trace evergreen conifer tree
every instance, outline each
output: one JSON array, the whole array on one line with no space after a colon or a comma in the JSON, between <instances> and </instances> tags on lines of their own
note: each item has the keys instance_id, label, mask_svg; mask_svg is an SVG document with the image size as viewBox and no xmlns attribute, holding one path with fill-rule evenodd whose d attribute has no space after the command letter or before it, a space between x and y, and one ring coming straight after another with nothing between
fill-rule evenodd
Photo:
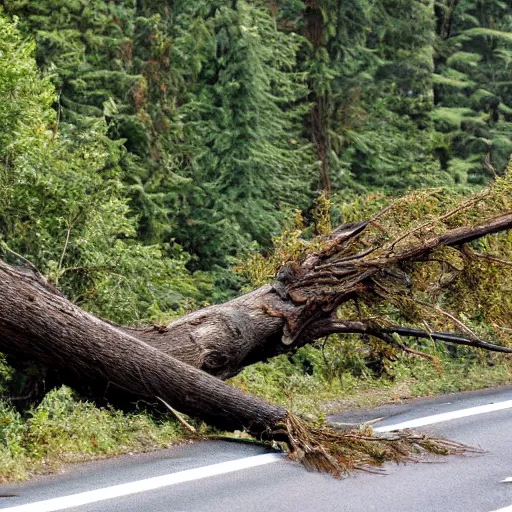
<instances>
[{"instance_id":1,"label":"evergreen conifer tree","mask_svg":"<svg viewBox=\"0 0 512 512\"><path fill-rule=\"evenodd\" d=\"M450 1L437 2L436 14L438 39L436 57L436 109L433 115L438 129L449 137L450 143L441 154L441 164L461 180L468 180L473 183L483 183L492 177L493 172L502 172L512 151L512 98L510 83L510 64L512 60L512 14L510 3L499 0L470 0Z\"/></svg>"},{"instance_id":2,"label":"evergreen conifer tree","mask_svg":"<svg viewBox=\"0 0 512 512\"><path fill-rule=\"evenodd\" d=\"M137 240L136 219L130 212L126 190L121 181L123 171L120 165L125 150L119 141L112 141L107 135L107 125L102 119L90 124L87 130L77 128L68 120L64 131L52 106L57 95L49 79L41 76L33 56L35 45L23 37L17 27L4 15L0 13L0 251L2 258L22 266L36 267L71 298L95 312L116 321L135 322L143 318L158 317L161 311L180 310L189 300L202 299L209 290L209 282L201 275L192 276L185 267L189 258L177 245L144 245Z\"/></svg>"},{"instance_id":3,"label":"evergreen conifer tree","mask_svg":"<svg viewBox=\"0 0 512 512\"><path fill-rule=\"evenodd\" d=\"M307 206L313 171L311 151L300 137L302 110L293 105L307 93L300 75L294 71L296 53L299 43L298 36L277 31L272 18L266 11L239 0L234 7L208 2L189 7L188 12L180 18L179 34L174 43L174 59L181 67L178 74L184 77L183 103L177 112L183 124L183 135L175 150L179 156L177 172L191 181L189 189L185 191L180 212L183 217L175 230L175 235L185 248L199 255L199 266L210 269L214 265L225 265L227 257L237 256L253 242L268 248L272 236L278 233L287 209Z\"/></svg>"},{"instance_id":4,"label":"evergreen conifer tree","mask_svg":"<svg viewBox=\"0 0 512 512\"><path fill-rule=\"evenodd\" d=\"M60 130L64 133L80 134L86 132L99 121L107 120L109 137L114 140L121 140L127 150L122 155L120 164L123 170L124 181L139 219L138 233L141 238L150 243L162 241L167 233L174 193L181 181L170 170L168 150L169 114L174 105L173 98L168 98L168 89L172 79L169 74L170 39L167 34L169 21L168 11L160 4L156 13L132 0L120 3L103 0L64 2L53 0L26 2L22 0L7 0L5 4L7 12L20 18L20 26L26 33L34 36L37 44L37 60L43 70L51 75L58 94L56 105L58 111Z\"/></svg>"}]
</instances>

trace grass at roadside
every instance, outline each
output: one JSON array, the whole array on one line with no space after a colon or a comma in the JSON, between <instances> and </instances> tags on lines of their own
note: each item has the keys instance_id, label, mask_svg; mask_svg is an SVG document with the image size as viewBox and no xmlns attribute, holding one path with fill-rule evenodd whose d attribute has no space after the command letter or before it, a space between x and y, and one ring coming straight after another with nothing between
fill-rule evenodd
<instances>
[{"instance_id":1,"label":"grass at roadside","mask_svg":"<svg viewBox=\"0 0 512 512\"><path fill-rule=\"evenodd\" d=\"M309 347L290 360L284 355L265 364L261 363L248 368L231 381L232 385L270 401L282 404L297 412L318 417L354 408L371 407L401 401L409 398L483 388L512 383L512 362L503 357L467 353L465 357L451 358L444 352L436 352L435 361L402 358L386 366L384 376L378 379L359 361L350 358L350 354L340 354L341 365L336 365L317 349ZM149 451L168 447L187 439L187 434L173 418L156 420L147 414L125 414L111 409L97 408L92 404L77 399L69 388L64 387L49 393L38 407L23 416L5 402L0 401L0 482L23 480L34 475L58 471L63 464L112 456L124 453Z\"/></svg>"},{"instance_id":2,"label":"grass at roadside","mask_svg":"<svg viewBox=\"0 0 512 512\"><path fill-rule=\"evenodd\" d=\"M69 388L64 387L49 392L40 405L23 417L5 402L0 402L0 482L23 480L33 475L55 472L65 463L78 462L132 452L142 452L165 448L182 440L186 436L177 423L171 420L157 422L145 413L126 415L118 411L101 408L96 408L93 404L77 400Z\"/></svg>"},{"instance_id":3,"label":"grass at roadside","mask_svg":"<svg viewBox=\"0 0 512 512\"><path fill-rule=\"evenodd\" d=\"M296 412L314 416L334 414L348 409L373 407L417 397L435 395L512 384L512 361L504 356L490 356L486 353L480 358L470 353L470 357L451 358L444 352L431 352L436 354L434 361L418 358L402 358L387 365L385 374L378 378L367 370L358 376L354 376L354 368L348 369L344 366L340 371L326 372L327 361L318 361L318 350L311 347L299 354L299 361L281 356L268 363L254 365L232 380L233 384L245 391L270 401L282 404ZM304 359L310 366L304 371Z\"/></svg>"}]
</instances>

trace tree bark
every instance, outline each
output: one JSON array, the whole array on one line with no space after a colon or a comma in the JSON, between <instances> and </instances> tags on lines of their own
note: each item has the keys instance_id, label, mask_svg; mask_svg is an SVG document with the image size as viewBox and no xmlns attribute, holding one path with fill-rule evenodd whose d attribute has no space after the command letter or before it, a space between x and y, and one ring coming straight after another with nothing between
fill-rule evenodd
<instances>
[{"instance_id":1,"label":"tree bark","mask_svg":"<svg viewBox=\"0 0 512 512\"><path fill-rule=\"evenodd\" d=\"M268 285L223 304L211 306L189 314L163 327L151 327L147 329L133 328L121 328L127 333L145 342L170 356L224 380L237 374L244 368L259 361L264 361L285 351L281 341L285 324L284 318L269 315L268 311L276 310L292 312L296 309L294 305L280 297L272 285Z\"/></svg>"},{"instance_id":2,"label":"tree bark","mask_svg":"<svg viewBox=\"0 0 512 512\"><path fill-rule=\"evenodd\" d=\"M139 397L151 400L160 397L178 410L223 429L234 430L246 430L259 437L283 421L287 412L283 407L272 405L243 393L225 384L217 378L180 361L128 334L127 332L102 321L77 307L63 297L55 294L6 264L0 261L0 350L38 360L53 368L71 371L92 382L97 381L121 389Z\"/></svg>"},{"instance_id":3,"label":"tree bark","mask_svg":"<svg viewBox=\"0 0 512 512\"><path fill-rule=\"evenodd\" d=\"M122 389L138 397L153 399L156 394L178 409L190 414L190 408L180 402L184 395L189 395L188 383L198 382L207 377L202 372L189 374L195 368L223 380L234 376L247 366L296 349L332 332L368 334L382 338L389 334L389 328L367 323L363 330L353 322L348 328L331 318L340 303L373 288L375 276L381 279L401 262L425 258L432 249L443 245L459 246L485 235L509 229L512 225L512 213L507 213L476 226L457 228L423 241L397 248L392 243L388 251L376 257L373 249L351 257L339 258L341 249L366 229L368 222L338 228L327 241L325 250L306 258L300 266L283 267L273 285L267 285L226 303L201 309L165 326L155 326L143 329L118 326L101 321L70 303L53 287L31 272L17 270L4 263L0 264L1 291L0 296L0 350L12 355L35 359L64 374L72 373L74 378L94 385L94 391L99 397L111 388ZM437 333L439 341L462 344L506 352L507 348L446 333ZM393 332L425 338L436 334L397 326L391 328ZM222 415L210 414L205 405L204 418L212 416L222 421ZM204 385L209 386L216 381L209 379ZM202 405L198 396L196 406ZM173 400L169 394L177 393Z\"/></svg>"}]
</instances>

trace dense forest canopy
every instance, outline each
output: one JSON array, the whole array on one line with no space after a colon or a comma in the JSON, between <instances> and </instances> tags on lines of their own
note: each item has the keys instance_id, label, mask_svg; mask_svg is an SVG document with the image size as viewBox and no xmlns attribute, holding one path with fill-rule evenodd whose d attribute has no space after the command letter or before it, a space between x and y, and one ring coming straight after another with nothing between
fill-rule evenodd
<instances>
[{"instance_id":1,"label":"dense forest canopy","mask_svg":"<svg viewBox=\"0 0 512 512\"><path fill-rule=\"evenodd\" d=\"M111 319L128 322L158 317L161 311L180 310L190 301L216 301L234 294L244 283L231 269L233 264L254 250L267 250L297 209L310 221L313 202L324 191L339 204L370 193L399 194L416 187L448 186L463 191L474 190L503 172L512 149L512 88L510 78L512 51L512 12L510 2L462 0L393 0L226 2L199 0L184 2L105 1L3 0L0 85L2 92L0 237L10 249L28 258L76 301ZM335 220L343 220L339 209L334 210Z\"/></svg>"}]
</instances>

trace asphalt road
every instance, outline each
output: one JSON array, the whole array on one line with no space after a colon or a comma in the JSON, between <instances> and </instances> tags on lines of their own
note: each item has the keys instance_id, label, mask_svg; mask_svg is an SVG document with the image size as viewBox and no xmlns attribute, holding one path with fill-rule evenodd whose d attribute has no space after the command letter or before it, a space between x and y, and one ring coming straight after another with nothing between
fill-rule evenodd
<instances>
[{"instance_id":1,"label":"asphalt road","mask_svg":"<svg viewBox=\"0 0 512 512\"><path fill-rule=\"evenodd\" d=\"M512 482L502 482L512 476L512 386L489 391L465 393L432 399L411 401L403 405L388 406L332 417L332 421L342 424L352 424L383 418L373 425L380 428L430 416L473 408L470 416L449 419L442 417L445 421L422 426L420 430L434 433L484 449L485 454L456 457L435 457L420 463L386 466L385 476L358 472L343 480L336 480L328 476L307 472L301 467L278 456L266 455L261 447L221 442L207 442L181 446L158 453L121 457L109 460L69 467L65 474L42 478L26 484L0 486L0 495L16 495L0 499L0 508L20 512L38 512L52 509L46 500L67 496L85 496L85 500L98 498L98 492L90 498L79 493L102 489L106 498L119 484L129 484L119 488L124 495L77 506L71 497L70 507L58 509L79 512L314 512L328 511L383 512L447 511L452 512L492 512L511 507L507 512L512 512ZM151 490L136 492L141 479L144 485L158 486ZM244 464L263 464L241 469ZM209 477L208 471L222 473Z\"/></svg>"}]
</instances>

